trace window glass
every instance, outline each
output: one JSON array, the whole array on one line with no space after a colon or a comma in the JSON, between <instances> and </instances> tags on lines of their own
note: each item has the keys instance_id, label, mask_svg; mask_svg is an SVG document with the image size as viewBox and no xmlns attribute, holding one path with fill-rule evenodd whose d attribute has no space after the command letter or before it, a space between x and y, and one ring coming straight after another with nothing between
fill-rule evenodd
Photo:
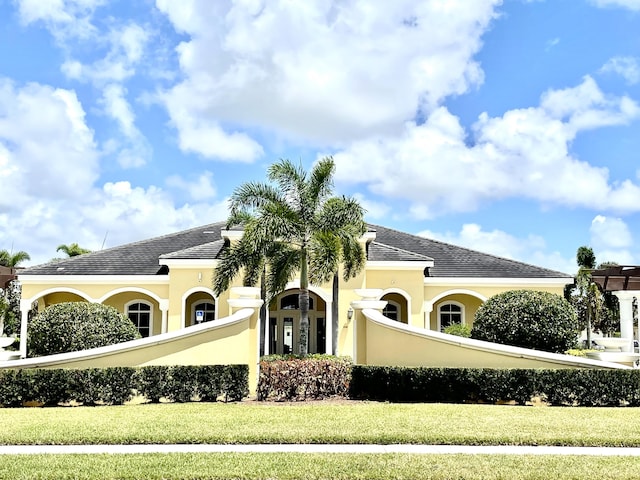
<instances>
[{"instance_id":1,"label":"window glass","mask_svg":"<svg viewBox=\"0 0 640 480\"><path fill-rule=\"evenodd\" d=\"M151 333L151 305L141 302L130 304L127 309L127 316L137 328L142 337L148 337Z\"/></svg>"},{"instance_id":2,"label":"window glass","mask_svg":"<svg viewBox=\"0 0 640 480\"><path fill-rule=\"evenodd\" d=\"M193 323L194 325L199 323L213 321L215 318L215 304L212 302L200 302L194 306L194 314Z\"/></svg>"},{"instance_id":3,"label":"window glass","mask_svg":"<svg viewBox=\"0 0 640 480\"><path fill-rule=\"evenodd\" d=\"M447 326L457 323L462 323L463 319L462 314L462 307L459 305L451 303L441 305L440 310L440 328L442 332Z\"/></svg>"}]
</instances>

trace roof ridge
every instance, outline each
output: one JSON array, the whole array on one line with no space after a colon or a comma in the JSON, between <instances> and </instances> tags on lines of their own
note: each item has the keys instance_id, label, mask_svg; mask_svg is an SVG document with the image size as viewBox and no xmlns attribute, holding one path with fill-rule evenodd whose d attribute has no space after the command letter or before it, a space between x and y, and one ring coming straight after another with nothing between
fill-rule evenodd
<instances>
[{"instance_id":1,"label":"roof ridge","mask_svg":"<svg viewBox=\"0 0 640 480\"><path fill-rule=\"evenodd\" d=\"M433 258L426 255L408 250L395 246L380 242L374 240L373 243L398 252L401 252L409 254L413 256L420 257L426 260L431 260L431 261L435 260Z\"/></svg>"}]
</instances>

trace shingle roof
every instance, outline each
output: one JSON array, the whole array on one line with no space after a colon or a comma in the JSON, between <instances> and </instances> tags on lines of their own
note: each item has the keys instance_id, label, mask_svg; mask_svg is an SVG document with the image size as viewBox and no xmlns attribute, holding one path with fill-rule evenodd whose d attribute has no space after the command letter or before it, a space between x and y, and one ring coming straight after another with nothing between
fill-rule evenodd
<instances>
[{"instance_id":1,"label":"shingle roof","mask_svg":"<svg viewBox=\"0 0 640 480\"><path fill-rule=\"evenodd\" d=\"M45 264L28 268L20 272L20 276L35 275L153 275L166 273L166 267L159 265L160 256L189 249L193 247L203 247L203 250L212 251L204 245L221 241L221 231L226 222L218 222L162 236L123 245Z\"/></svg>"},{"instance_id":2,"label":"shingle roof","mask_svg":"<svg viewBox=\"0 0 640 480\"><path fill-rule=\"evenodd\" d=\"M368 247L367 258L370 261L393 261L412 262L410 261L423 262L432 261L433 259L427 256L409 251L403 249L373 241Z\"/></svg>"},{"instance_id":3,"label":"shingle roof","mask_svg":"<svg viewBox=\"0 0 640 480\"><path fill-rule=\"evenodd\" d=\"M220 233L226 222L219 222L170 234L28 268L20 271L19 276L38 275L146 275L167 274L167 267L159 264L160 259L216 259L225 245ZM369 225L369 230L375 232L376 238L368 247L368 261L382 261L423 262L433 260L434 266L429 269L429 275L433 277L546 278L571 278L567 274L491 255L414 235L377 225Z\"/></svg>"},{"instance_id":4,"label":"shingle roof","mask_svg":"<svg viewBox=\"0 0 640 480\"><path fill-rule=\"evenodd\" d=\"M571 276L563 273L492 255L403 232L377 225L370 224L368 228L376 233L375 242L394 246L401 249L426 256L434 259L434 266L429 269L429 275L433 277L453 277L526 278L571 278Z\"/></svg>"}]
</instances>

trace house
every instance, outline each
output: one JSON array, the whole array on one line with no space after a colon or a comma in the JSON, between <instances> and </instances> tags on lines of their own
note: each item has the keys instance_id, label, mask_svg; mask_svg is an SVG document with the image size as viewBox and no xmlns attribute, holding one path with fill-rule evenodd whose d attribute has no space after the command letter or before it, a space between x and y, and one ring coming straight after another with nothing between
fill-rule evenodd
<instances>
[{"instance_id":1,"label":"house","mask_svg":"<svg viewBox=\"0 0 640 480\"><path fill-rule=\"evenodd\" d=\"M310 319L309 352L354 356L354 329L350 327L353 314L352 302L362 298L357 294L365 289L376 294L374 300L386 302L382 312L386 318L414 328L438 331L455 322L471 325L476 311L485 300L499 292L515 289L543 290L563 295L564 286L573 282L573 277L562 273L440 242L377 225L369 225L368 231L361 240L366 246L366 267L356 278L340 283L338 309L333 309L332 285L312 286L310 290ZM24 269L19 272L22 289L22 320L24 329L32 304L40 310L52 304L69 301L89 301L111 305L127 315L137 327L143 337L152 337L228 317L231 313L228 291L216 298L211 289L213 271L223 250L243 233L241 229L225 229L225 224L220 222ZM294 350L299 333L297 284L294 280L286 290L278 294L269 306L267 326L262 331L261 353L286 353ZM22 358L27 355L24 337L21 346ZM337 310L337 328L332 328L332 319ZM237 277L235 286L241 286L242 279Z\"/></svg>"}]
</instances>

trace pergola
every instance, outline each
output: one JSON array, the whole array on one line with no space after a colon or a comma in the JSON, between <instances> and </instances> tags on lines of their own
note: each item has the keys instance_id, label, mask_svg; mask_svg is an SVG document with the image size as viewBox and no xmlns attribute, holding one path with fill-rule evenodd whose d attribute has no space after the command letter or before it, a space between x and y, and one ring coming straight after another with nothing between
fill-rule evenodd
<instances>
[{"instance_id":1,"label":"pergola","mask_svg":"<svg viewBox=\"0 0 640 480\"><path fill-rule=\"evenodd\" d=\"M604 269L594 270L591 273L593 281L595 282L605 291L613 293L619 299L620 307L620 326L621 338L634 339L633 302L635 298L640 298L640 266L612 266ZM640 320L637 331L640 332Z\"/></svg>"}]
</instances>

